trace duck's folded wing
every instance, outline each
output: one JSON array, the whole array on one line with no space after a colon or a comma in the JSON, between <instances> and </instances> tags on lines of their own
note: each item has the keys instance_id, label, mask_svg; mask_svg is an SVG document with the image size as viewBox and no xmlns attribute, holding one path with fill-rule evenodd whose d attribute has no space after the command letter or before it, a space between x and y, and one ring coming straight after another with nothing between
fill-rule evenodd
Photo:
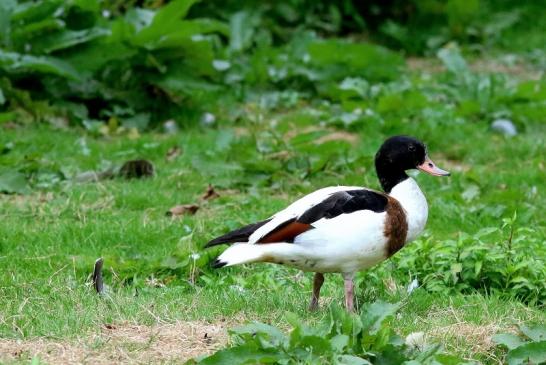
<instances>
[{"instance_id":1,"label":"duck's folded wing","mask_svg":"<svg viewBox=\"0 0 546 365\"><path fill-rule=\"evenodd\" d=\"M302 214L297 220L298 222L312 224L322 219L331 219L339 216L343 214L348 214L358 211L369 210L375 212L385 212L388 201L387 195L374 191L365 189L355 190L341 191L333 194L318 204L312 207Z\"/></svg>"},{"instance_id":2,"label":"duck's folded wing","mask_svg":"<svg viewBox=\"0 0 546 365\"><path fill-rule=\"evenodd\" d=\"M249 238L248 243L293 242L296 236L312 228L314 223L322 219L331 219L342 214L346 214L361 210L370 210L376 212L385 211L388 201L387 196L378 192L357 187L333 187L319 190L297 201L287 208L275 215L272 219L252 233Z\"/></svg>"},{"instance_id":3,"label":"duck's folded wing","mask_svg":"<svg viewBox=\"0 0 546 365\"><path fill-rule=\"evenodd\" d=\"M314 228L312 224L323 219L329 219L361 210L370 210L376 212L384 212L388 202L387 196L379 192L358 187L339 186L320 189L298 200L269 219L264 221L248 225L237 230L228 233L209 242L206 247L212 246L224 243L245 242L253 244L260 244L278 242L293 242L296 237L304 232Z\"/></svg>"}]
</instances>

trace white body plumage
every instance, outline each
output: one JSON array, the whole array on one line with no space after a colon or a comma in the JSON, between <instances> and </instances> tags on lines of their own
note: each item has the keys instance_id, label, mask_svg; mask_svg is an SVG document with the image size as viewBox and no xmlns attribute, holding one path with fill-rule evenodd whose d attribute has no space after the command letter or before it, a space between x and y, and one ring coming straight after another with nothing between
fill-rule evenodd
<instances>
[{"instance_id":1,"label":"white body plumage","mask_svg":"<svg viewBox=\"0 0 546 365\"><path fill-rule=\"evenodd\" d=\"M324 218L312 223L313 228L296 236L293 243L280 243L255 244L260 239L287 220L300 217L305 211L324 200L336 192L363 189L362 187L346 186L340 186L320 189L298 200L283 210L274 215L270 221L256 230L250 237L248 243L235 244L226 250L219 258L226 266L259 261L264 261L280 263L295 267L305 271L352 273L373 266L387 258L387 238L385 234L387 221L387 212L375 212L371 210L358 210L348 214L342 214L330 219ZM428 208L426 200L414 179L410 177L395 186L389 195L400 203L406 216L407 226L406 242L414 240L423 230L427 220Z\"/></svg>"}]
</instances>

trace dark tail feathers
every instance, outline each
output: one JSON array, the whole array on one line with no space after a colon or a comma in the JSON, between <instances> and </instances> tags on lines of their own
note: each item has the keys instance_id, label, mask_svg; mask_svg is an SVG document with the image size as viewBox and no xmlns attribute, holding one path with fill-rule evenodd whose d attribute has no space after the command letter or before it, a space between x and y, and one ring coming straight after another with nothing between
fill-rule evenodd
<instances>
[{"instance_id":1,"label":"dark tail feathers","mask_svg":"<svg viewBox=\"0 0 546 365\"><path fill-rule=\"evenodd\" d=\"M271 220L269 218L268 220L262 221L248 225L230 232L214 239L208 242L204 247L206 248L222 244L240 242L247 242L251 234L259 228Z\"/></svg>"}]
</instances>

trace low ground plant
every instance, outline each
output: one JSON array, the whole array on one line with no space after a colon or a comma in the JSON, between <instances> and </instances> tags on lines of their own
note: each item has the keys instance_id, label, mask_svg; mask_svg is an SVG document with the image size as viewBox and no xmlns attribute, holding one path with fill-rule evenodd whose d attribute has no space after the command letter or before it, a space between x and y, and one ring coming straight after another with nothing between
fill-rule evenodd
<instances>
[{"instance_id":1,"label":"low ground plant","mask_svg":"<svg viewBox=\"0 0 546 365\"><path fill-rule=\"evenodd\" d=\"M287 314L287 320L293 328L288 335L278 328L262 323L253 323L231 330L233 346L201 359L190 361L186 364L246 364L250 363L273 364L326 364L349 365L384 364L468 364L461 359L444 353L439 345L428 345L421 341L409 345L393 330L388 321L396 314L399 305L382 302L376 302L363 307L360 315L349 313L337 306L331 307L328 315L324 320L312 327L305 325L295 314Z\"/></svg>"},{"instance_id":2,"label":"low ground plant","mask_svg":"<svg viewBox=\"0 0 546 365\"><path fill-rule=\"evenodd\" d=\"M512 333L504 333L493 336L493 341L508 350L505 361L510 365L531 364L538 364L546 362L546 325L533 325L529 326L525 325L519 325L519 336Z\"/></svg>"}]
</instances>

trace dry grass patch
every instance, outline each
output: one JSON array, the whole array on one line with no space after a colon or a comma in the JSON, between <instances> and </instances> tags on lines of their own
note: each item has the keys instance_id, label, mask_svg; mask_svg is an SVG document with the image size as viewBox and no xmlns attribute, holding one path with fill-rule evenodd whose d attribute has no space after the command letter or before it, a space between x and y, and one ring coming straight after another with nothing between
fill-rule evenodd
<instances>
[{"instance_id":1,"label":"dry grass patch","mask_svg":"<svg viewBox=\"0 0 546 365\"><path fill-rule=\"evenodd\" d=\"M476 353L488 353L495 345L491 340L492 336L504 329L496 324L492 323L484 325L479 325L465 322L461 322L433 329L427 334L442 343L446 344L450 344L454 347L459 348L466 348L469 352Z\"/></svg>"},{"instance_id":2,"label":"dry grass patch","mask_svg":"<svg viewBox=\"0 0 546 365\"><path fill-rule=\"evenodd\" d=\"M469 360L473 360L478 353L488 359L488 362L502 364L503 362L502 358L496 350L495 352L496 345L492 340L492 336L498 333L517 332L513 329L509 329L494 323L479 325L466 322L462 322L432 329L425 335L433 342L443 343L447 351L463 351Z\"/></svg>"},{"instance_id":3,"label":"dry grass patch","mask_svg":"<svg viewBox=\"0 0 546 365\"><path fill-rule=\"evenodd\" d=\"M211 353L227 343L227 322L219 322L215 324L194 321L190 322L178 322L170 324L161 324L150 326L131 324L106 325L96 334L68 341L41 338L24 340L6 339L0 339L0 362L27 361L35 357L50 364L82 364L86 363L99 364L126 363L180 363L199 355Z\"/></svg>"},{"instance_id":4,"label":"dry grass patch","mask_svg":"<svg viewBox=\"0 0 546 365\"><path fill-rule=\"evenodd\" d=\"M492 340L493 335L500 333L518 333L516 324L525 320L517 314L496 313L486 306L475 304L469 304L457 309L451 303L448 307L432 308L429 312L427 318L421 318L430 324L425 331L425 343L441 343L447 351L457 353L469 360L486 359L486 363L503 364L503 354ZM473 318L487 318L488 320L481 323L474 323ZM475 317L472 313L480 311L483 316Z\"/></svg>"}]
</instances>

